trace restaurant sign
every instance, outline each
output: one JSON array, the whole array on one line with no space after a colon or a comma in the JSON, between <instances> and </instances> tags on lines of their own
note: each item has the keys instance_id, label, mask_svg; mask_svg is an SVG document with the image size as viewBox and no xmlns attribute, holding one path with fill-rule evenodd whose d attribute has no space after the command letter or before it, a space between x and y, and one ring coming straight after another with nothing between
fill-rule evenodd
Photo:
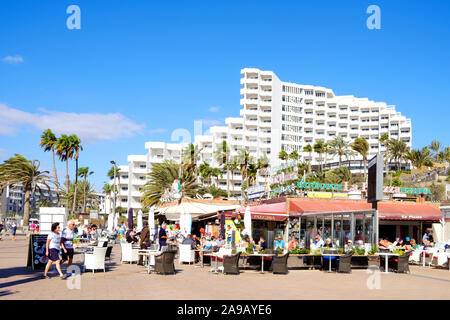
<instances>
[{"instance_id":1,"label":"restaurant sign","mask_svg":"<svg viewBox=\"0 0 450 320\"><path fill-rule=\"evenodd\" d=\"M310 182L297 182L297 183L276 188L272 191L277 194L288 193L293 193L297 189L318 190L325 191L329 191L336 192L334 191L348 192L367 190L367 186L364 182L361 190L359 188L357 184L349 186L348 182L344 182L344 184L333 184ZM383 190L384 193L394 194L395 193L418 194L431 194L430 190L426 188L417 188L399 187L395 187L385 186Z\"/></svg>"}]
</instances>

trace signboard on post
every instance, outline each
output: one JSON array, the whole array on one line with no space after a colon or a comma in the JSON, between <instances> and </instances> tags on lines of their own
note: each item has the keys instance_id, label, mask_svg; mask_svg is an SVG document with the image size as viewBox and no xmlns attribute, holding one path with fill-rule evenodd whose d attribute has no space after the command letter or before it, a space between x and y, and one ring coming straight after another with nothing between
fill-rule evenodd
<instances>
[{"instance_id":1,"label":"signboard on post","mask_svg":"<svg viewBox=\"0 0 450 320\"><path fill-rule=\"evenodd\" d=\"M368 162L368 203L375 203L378 201L382 201L383 199L383 159L381 154L378 154Z\"/></svg>"},{"instance_id":2,"label":"signboard on post","mask_svg":"<svg viewBox=\"0 0 450 320\"><path fill-rule=\"evenodd\" d=\"M34 270L43 269L48 261L48 257L45 256L46 243L48 234L31 234L28 248L28 252L27 267L30 267Z\"/></svg>"},{"instance_id":3,"label":"signboard on post","mask_svg":"<svg viewBox=\"0 0 450 320\"><path fill-rule=\"evenodd\" d=\"M39 210L39 216L40 234L51 234L51 225L56 222L60 223L61 230L65 228L66 222L66 209L59 207L40 207Z\"/></svg>"}]
</instances>

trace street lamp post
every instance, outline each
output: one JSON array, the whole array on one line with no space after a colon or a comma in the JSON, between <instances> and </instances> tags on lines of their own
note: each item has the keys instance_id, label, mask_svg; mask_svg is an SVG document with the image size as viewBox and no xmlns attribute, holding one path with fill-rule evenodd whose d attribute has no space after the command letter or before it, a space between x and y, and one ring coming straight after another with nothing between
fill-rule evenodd
<instances>
[{"instance_id":1,"label":"street lamp post","mask_svg":"<svg viewBox=\"0 0 450 320\"><path fill-rule=\"evenodd\" d=\"M114 165L113 174L114 172L113 189L114 193L113 204L113 216L115 220L116 215L116 211L115 213L116 207L116 196L117 198L116 191L116 162L114 161L109 161Z\"/></svg>"}]
</instances>

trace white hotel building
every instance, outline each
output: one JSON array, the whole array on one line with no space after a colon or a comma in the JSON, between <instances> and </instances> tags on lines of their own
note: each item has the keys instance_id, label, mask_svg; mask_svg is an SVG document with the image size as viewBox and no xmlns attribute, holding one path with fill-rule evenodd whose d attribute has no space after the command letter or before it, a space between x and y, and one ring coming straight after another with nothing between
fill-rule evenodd
<instances>
[{"instance_id":1,"label":"white hotel building","mask_svg":"<svg viewBox=\"0 0 450 320\"><path fill-rule=\"evenodd\" d=\"M214 151L220 147L223 140L227 141L232 156L237 156L239 151L245 148L255 160L266 153L272 166L279 165L278 153L283 149L289 153L296 149L299 153L301 161L309 161L309 154L303 152L303 147L309 144L312 146L319 140L326 142L333 140L338 135L349 141L361 136L368 141L370 148L369 160L376 153L386 151L378 139L386 132L390 138L400 139L410 147L412 142L411 121L395 110L395 106L389 106L382 102L371 101L366 98L357 98L353 96L336 96L331 89L316 86L304 85L281 81L273 72L250 68L241 69L241 84L240 117L227 118L224 126L214 126L210 128L211 135L196 136L194 143L202 150L200 160L209 162L212 167L219 166L214 159ZM120 186L117 206L136 209L140 208L140 190L146 182L146 174L153 165L169 159L181 162L181 153L186 144L157 142L148 142L144 145L147 151L146 155L128 155L128 166L120 166ZM241 174L235 172L231 189L236 194L240 194ZM222 189L227 190L226 173L215 183ZM313 153L312 165L319 163L319 155ZM337 157L328 156L327 162L338 162ZM264 185L265 177L259 176L257 182ZM361 160L360 156L355 156L351 159Z\"/></svg>"}]
</instances>

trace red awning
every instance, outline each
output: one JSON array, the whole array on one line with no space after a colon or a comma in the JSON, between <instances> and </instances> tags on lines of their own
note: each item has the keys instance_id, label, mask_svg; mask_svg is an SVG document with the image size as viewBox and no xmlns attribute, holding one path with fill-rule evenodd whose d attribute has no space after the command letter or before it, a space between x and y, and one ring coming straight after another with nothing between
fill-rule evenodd
<instances>
[{"instance_id":1,"label":"red awning","mask_svg":"<svg viewBox=\"0 0 450 320\"><path fill-rule=\"evenodd\" d=\"M440 210L431 206L422 204L405 204L383 203L379 203L378 207L379 211L379 219L384 220L417 220L438 221L442 218L442 214Z\"/></svg>"},{"instance_id":2,"label":"red awning","mask_svg":"<svg viewBox=\"0 0 450 320\"><path fill-rule=\"evenodd\" d=\"M268 204L254 206L250 206L250 210L253 221L254 220L281 221L285 221L288 217L286 207L286 202L282 202L278 203ZM243 215L245 213L246 207L242 207L237 210Z\"/></svg>"},{"instance_id":3,"label":"red awning","mask_svg":"<svg viewBox=\"0 0 450 320\"><path fill-rule=\"evenodd\" d=\"M311 213L338 213L342 212L363 211L367 211L372 209L371 204L363 202L356 202L334 201L327 201L299 200L292 199L290 202L290 215L301 215Z\"/></svg>"},{"instance_id":4,"label":"red awning","mask_svg":"<svg viewBox=\"0 0 450 320\"><path fill-rule=\"evenodd\" d=\"M382 202L378 203L379 220L424 220L428 221L432 220L437 221L441 219L442 215L440 210L429 205L423 204L417 204L413 203L409 204L395 203L387 203ZM290 214L307 215L317 213L337 213L344 212L367 211L372 209L371 204L365 202L335 201L326 201L298 200L292 199L290 202Z\"/></svg>"}]
</instances>

